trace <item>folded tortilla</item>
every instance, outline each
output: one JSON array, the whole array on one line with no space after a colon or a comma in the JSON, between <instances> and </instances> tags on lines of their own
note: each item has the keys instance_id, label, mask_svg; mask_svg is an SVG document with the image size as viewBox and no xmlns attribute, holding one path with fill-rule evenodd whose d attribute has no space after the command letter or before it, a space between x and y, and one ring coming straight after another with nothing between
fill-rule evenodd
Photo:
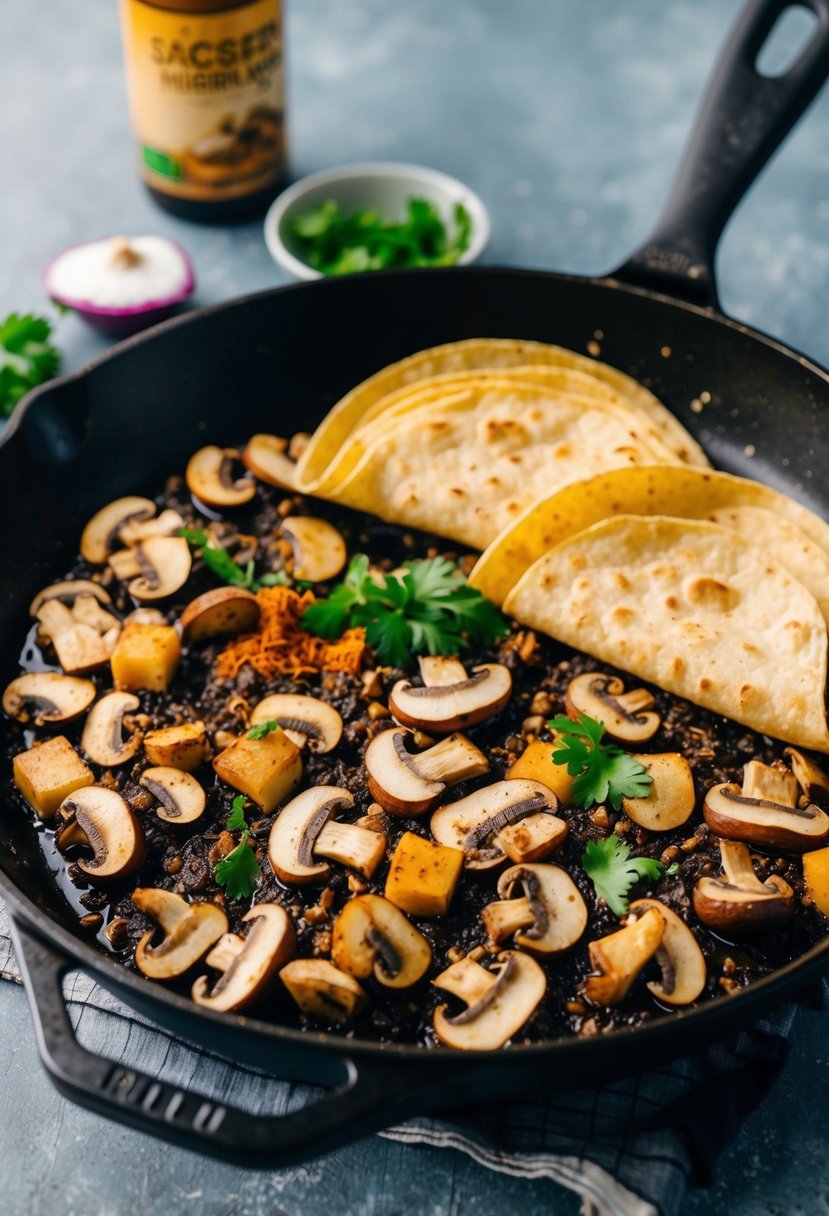
<instances>
[{"instance_id":1,"label":"folded tortilla","mask_svg":"<svg viewBox=\"0 0 829 1216\"><path fill-rule=\"evenodd\" d=\"M477 383L434 406L427 406L384 423L379 419L353 442L360 446L359 459L350 475L326 492L325 497L374 514L390 522L434 532L477 548L484 548L536 498L573 481L610 468L653 464L653 456L638 430L638 419L624 410L577 399L534 384L489 380Z\"/></svg>"},{"instance_id":2,"label":"folded tortilla","mask_svg":"<svg viewBox=\"0 0 829 1216\"><path fill-rule=\"evenodd\" d=\"M752 729L806 748L829 752L825 704L828 630L815 598L774 559L728 529L707 521L620 515L591 526L548 551L528 569L506 599L503 609L522 623L705 708L739 721Z\"/></svg>"},{"instance_id":3,"label":"folded tortilla","mask_svg":"<svg viewBox=\"0 0 829 1216\"><path fill-rule=\"evenodd\" d=\"M608 386L634 410L646 416L657 429L668 447L679 453L682 460L690 464L707 466L708 462L701 448L673 414L646 388L618 369L561 347L528 340L477 338L427 349L384 368L355 387L332 408L312 437L297 466L296 483L298 489L306 492L314 490L342 445L363 420L367 412L384 397L418 381L448 373L511 368L530 364L580 372Z\"/></svg>"}]
</instances>

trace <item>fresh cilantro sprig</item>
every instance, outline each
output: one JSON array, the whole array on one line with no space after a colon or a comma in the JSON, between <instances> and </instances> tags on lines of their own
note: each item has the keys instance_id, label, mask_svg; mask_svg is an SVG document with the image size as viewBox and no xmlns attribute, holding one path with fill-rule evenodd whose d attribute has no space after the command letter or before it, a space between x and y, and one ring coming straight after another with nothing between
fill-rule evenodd
<instances>
[{"instance_id":1,"label":"fresh cilantro sprig","mask_svg":"<svg viewBox=\"0 0 829 1216\"><path fill-rule=\"evenodd\" d=\"M281 730L279 723L274 720L267 720L252 727L246 734L246 738L252 740L260 740L272 732Z\"/></svg>"},{"instance_id":2,"label":"fresh cilantro sprig","mask_svg":"<svg viewBox=\"0 0 829 1216\"><path fill-rule=\"evenodd\" d=\"M648 797L653 780L644 765L615 744L601 744L604 733L603 724L581 713L576 721L560 714L547 723L549 729L561 736L560 745L552 754L553 763L567 766L567 772L576 778L573 784L573 802L583 810L608 801L618 811L624 798Z\"/></svg>"},{"instance_id":3,"label":"fresh cilantro sprig","mask_svg":"<svg viewBox=\"0 0 829 1216\"><path fill-rule=\"evenodd\" d=\"M583 869L592 882L597 896L605 901L612 912L620 916L629 910L628 894L635 883L644 878L658 880L665 874L677 873L678 867L675 863L668 867L658 860L641 857L631 858L629 846L617 835L613 833L606 838L597 842L588 842L582 860Z\"/></svg>"},{"instance_id":4,"label":"fresh cilantro sprig","mask_svg":"<svg viewBox=\"0 0 829 1216\"><path fill-rule=\"evenodd\" d=\"M57 349L48 342L53 329L49 321L41 317L11 313L0 325L0 416L8 417L18 403L30 390L54 376L60 368L60 355Z\"/></svg>"},{"instance_id":5,"label":"fresh cilantro sprig","mask_svg":"<svg viewBox=\"0 0 829 1216\"><path fill-rule=\"evenodd\" d=\"M231 900L246 899L251 895L259 880L260 871L255 852L249 841L249 831L244 811L246 800L245 795L240 795L233 799L231 812L226 822L226 829L231 832L242 832L239 844L215 866L215 876L218 883L225 888L226 896Z\"/></svg>"},{"instance_id":6,"label":"fresh cilantro sprig","mask_svg":"<svg viewBox=\"0 0 829 1216\"><path fill-rule=\"evenodd\" d=\"M228 584L255 591L264 586L271 586L287 583L289 578L283 571L262 574L259 578L255 578L255 565L252 559L243 567L233 560L229 553L215 542L214 538L205 530L185 527L181 527L177 534L183 537L193 546L200 550L200 555L206 566L223 581Z\"/></svg>"},{"instance_id":7,"label":"fresh cilantro sprig","mask_svg":"<svg viewBox=\"0 0 829 1216\"><path fill-rule=\"evenodd\" d=\"M371 569L368 556L359 553L351 561L343 582L334 588L330 596L311 605L303 615L303 628L325 639L338 638L347 627L365 627L367 641L381 662L398 666L406 666L414 653L455 654L466 644L489 645L509 631L507 625L493 604L469 585L455 563L443 557L405 562L401 568L387 575Z\"/></svg>"}]
</instances>

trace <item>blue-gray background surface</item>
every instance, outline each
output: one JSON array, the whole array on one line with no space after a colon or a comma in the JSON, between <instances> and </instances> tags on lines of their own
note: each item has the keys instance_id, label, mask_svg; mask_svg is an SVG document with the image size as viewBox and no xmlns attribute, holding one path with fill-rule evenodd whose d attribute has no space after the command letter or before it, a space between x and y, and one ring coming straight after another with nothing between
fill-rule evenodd
<instances>
[{"instance_id":1,"label":"blue-gray background surface","mask_svg":"<svg viewBox=\"0 0 829 1216\"><path fill-rule=\"evenodd\" d=\"M736 0L361 0L293 0L288 20L290 115L294 175L357 159L398 159L425 163L460 176L479 192L492 213L493 235L486 261L592 273L612 268L645 236L664 196L716 49L740 7ZM211 1163L122 1130L67 1104L52 1091L39 1068L23 992L4 983L0 987L0 1140L3 1216L115 1216L135 1210L150 1216L190 1211L208 1216L304 1216L318 1210L352 1216L500 1216L576 1212L577 1201L545 1182L523 1183L488 1173L458 1155L371 1140L300 1169L261 1175ZM175 220L156 210L135 179L126 111L115 0L0 0L0 311L45 307L39 276L44 263L68 243L115 233L164 232L181 240L195 258L199 304L282 282L262 243L260 223L210 230ZM814 107L728 227L718 261L725 309L829 364L829 92ZM689 1198L687 1216L816 1216L829 1212L827 1015L802 1014L789 1066L774 1093L725 1155L714 1191ZM71 369L107 345L70 316L59 323L59 341Z\"/></svg>"}]
</instances>

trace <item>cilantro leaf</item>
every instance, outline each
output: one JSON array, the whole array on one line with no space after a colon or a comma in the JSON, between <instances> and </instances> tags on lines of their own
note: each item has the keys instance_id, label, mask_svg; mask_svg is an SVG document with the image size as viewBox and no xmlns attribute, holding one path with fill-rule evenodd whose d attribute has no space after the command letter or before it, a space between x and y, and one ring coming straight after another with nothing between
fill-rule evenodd
<instances>
[{"instance_id":1,"label":"cilantro leaf","mask_svg":"<svg viewBox=\"0 0 829 1216\"><path fill-rule=\"evenodd\" d=\"M666 871L665 865L657 860L641 857L631 858L629 846L613 833L605 839L597 842L588 842L582 860L583 869L592 882L597 896L603 899L615 915L622 915L629 910L628 892L643 877L658 880Z\"/></svg>"},{"instance_id":2,"label":"cilantro leaf","mask_svg":"<svg viewBox=\"0 0 829 1216\"><path fill-rule=\"evenodd\" d=\"M648 797L653 780L644 765L615 744L602 744L604 725L581 713L575 722L563 715L558 715L546 724L561 737L558 748L551 754L553 763L567 766L568 774L577 778L573 784L573 798L576 805L583 809L609 801L617 811L625 797Z\"/></svg>"},{"instance_id":3,"label":"cilantro leaf","mask_svg":"<svg viewBox=\"0 0 829 1216\"><path fill-rule=\"evenodd\" d=\"M261 875L255 852L248 840L247 831L237 847L215 865L215 876L218 883L225 888L225 892L229 900L246 899L252 894Z\"/></svg>"},{"instance_id":4,"label":"cilantro leaf","mask_svg":"<svg viewBox=\"0 0 829 1216\"><path fill-rule=\"evenodd\" d=\"M60 368L60 355L57 349L48 342L53 329L48 320L28 314L22 315L11 313L0 325L0 416L8 417L16 405L30 390L54 376Z\"/></svg>"},{"instance_id":5,"label":"cilantro leaf","mask_svg":"<svg viewBox=\"0 0 829 1216\"><path fill-rule=\"evenodd\" d=\"M226 822L226 829L229 831L247 831L247 825L244 810L247 799L242 793L233 799L231 813Z\"/></svg>"},{"instance_id":6,"label":"cilantro leaf","mask_svg":"<svg viewBox=\"0 0 829 1216\"><path fill-rule=\"evenodd\" d=\"M290 581L284 571L263 574L260 578L255 578L255 566L252 560L243 567L238 564L225 549L218 545L212 536L203 529L183 527L178 529L177 535L184 537L191 545L199 549L201 558L206 566L223 581L228 584L241 587L256 592L261 586L272 586L286 583Z\"/></svg>"},{"instance_id":7,"label":"cilantro leaf","mask_svg":"<svg viewBox=\"0 0 829 1216\"><path fill-rule=\"evenodd\" d=\"M272 732L279 731L281 728L278 722L274 720L267 720L252 727L246 734L246 738L252 740L260 740Z\"/></svg>"}]
</instances>

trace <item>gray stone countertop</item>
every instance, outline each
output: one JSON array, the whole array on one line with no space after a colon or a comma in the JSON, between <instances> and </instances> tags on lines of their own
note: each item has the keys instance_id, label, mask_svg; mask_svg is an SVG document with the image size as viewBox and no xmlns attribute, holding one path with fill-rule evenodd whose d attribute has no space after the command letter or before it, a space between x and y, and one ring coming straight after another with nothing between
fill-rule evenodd
<instances>
[{"instance_id":1,"label":"gray stone countertop","mask_svg":"<svg viewBox=\"0 0 829 1216\"><path fill-rule=\"evenodd\" d=\"M351 160L394 159L424 163L454 173L482 194L494 220L489 262L597 273L612 268L645 236L663 199L715 52L740 6L733 0L464 0L352 0L293 0L288 23L290 118L294 176ZM121 1129L66 1103L51 1089L38 1063L28 1011L20 988L0 983L0 1036L4 1061L0 1086L0 1136L4 1165L2 1212L35 1216L105 1216L138 1209L149 1216L191 1211L210 1216L303 1216L314 1209L355 1215L575 1213L577 1201L548 1182L520 1182L488 1172L455 1153L369 1140L301 1168L260 1174L212 1163ZM0 43L6 50L0 86L3 120L0 126L0 311L47 308L39 282L43 265L66 244L113 233L163 232L183 242L194 258L198 276L197 305L284 282L265 250L259 221L230 228L204 228L170 218L155 207L135 178L122 75L116 5L107 0L1 0ZM725 235L718 264L725 310L829 364L829 98L821 98L739 210ZM802 1014L783 1079L724 1155L714 1190L689 1197L686 1216L815 1214L829 1210L829 1165L825 1154L826 1042L829 1014ZM71 316L59 321L58 338L70 370L108 345Z\"/></svg>"}]
</instances>

